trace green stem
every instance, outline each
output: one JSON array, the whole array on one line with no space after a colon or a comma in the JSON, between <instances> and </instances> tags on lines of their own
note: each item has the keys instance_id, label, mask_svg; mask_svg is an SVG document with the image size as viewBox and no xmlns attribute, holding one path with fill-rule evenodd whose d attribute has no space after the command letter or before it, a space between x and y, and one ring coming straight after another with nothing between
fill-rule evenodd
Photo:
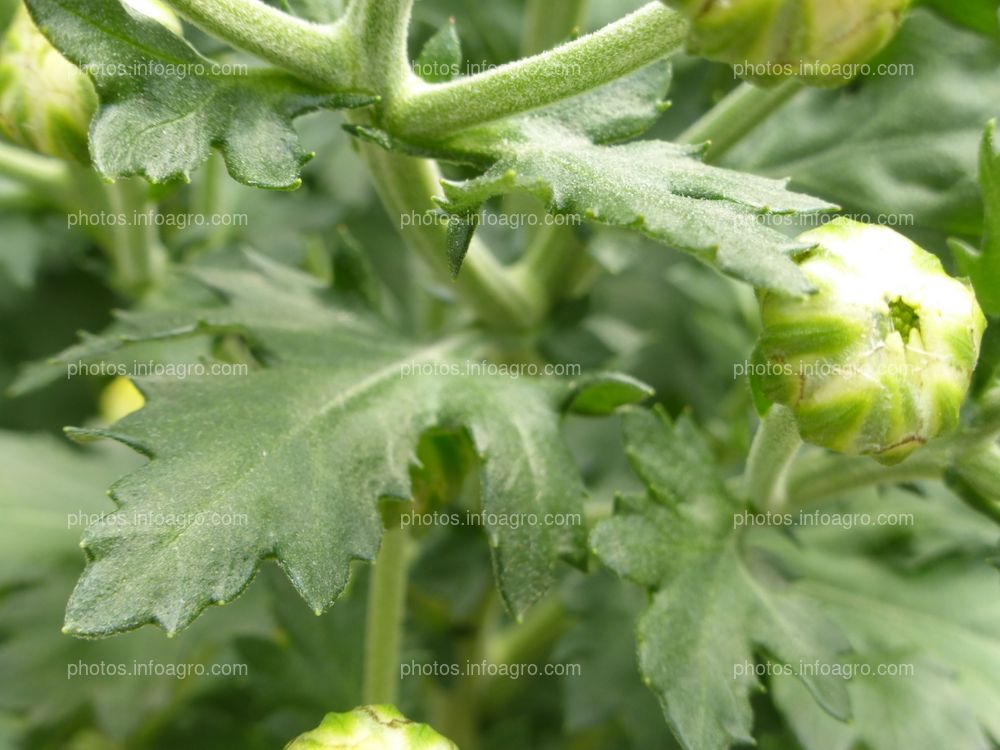
<instances>
[{"instance_id":1,"label":"green stem","mask_svg":"<svg viewBox=\"0 0 1000 750\"><path fill-rule=\"evenodd\" d=\"M133 297L139 296L160 281L166 262L165 250L160 243L155 219L158 209L155 202L149 199L149 186L140 180L132 179L123 179L104 187L111 214L125 220L114 222L105 233L105 249L109 256L113 267L113 285L122 292Z\"/></svg>"},{"instance_id":2,"label":"green stem","mask_svg":"<svg viewBox=\"0 0 1000 750\"><path fill-rule=\"evenodd\" d=\"M802 443L792 409L775 403L762 420L753 441L747 463L744 484L746 495L757 507L766 510L778 510L785 502L787 476Z\"/></svg>"},{"instance_id":3,"label":"green stem","mask_svg":"<svg viewBox=\"0 0 1000 750\"><path fill-rule=\"evenodd\" d=\"M585 22L588 0L562 0L556 3L549 0L527 0L525 11L526 16L521 46L521 54L526 56L540 53L562 42Z\"/></svg>"},{"instance_id":4,"label":"green stem","mask_svg":"<svg viewBox=\"0 0 1000 750\"><path fill-rule=\"evenodd\" d=\"M375 145L362 143L359 147L383 204L405 239L430 267L441 282L454 285L458 297L487 325L501 329L526 329L536 324L544 314L544 300L521 283L509 270L502 266L481 242L474 238L459 277L452 283L445 252L447 228L440 222L431 220L438 208L430 198L438 191L441 175L434 162L393 154Z\"/></svg>"},{"instance_id":5,"label":"green stem","mask_svg":"<svg viewBox=\"0 0 1000 750\"><path fill-rule=\"evenodd\" d=\"M939 479L950 463L950 453L929 447L919 451L902 463L892 466L884 466L868 458L826 453L798 463L789 478L788 493L797 506L809 505L827 498L872 485Z\"/></svg>"},{"instance_id":6,"label":"green stem","mask_svg":"<svg viewBox=\"0 0 1000 750\"><path fill-rule=\"evenodd\" d=\"M403 85L411 74L408 58L407 39L413 0L355 0L348 13L347 25L356 40L359 53L359 74L361 78L361 87L382 94L384 99L391 98Z\"/></svg>"},{"instance_id":7,"label":"green stem","mask_svg":"<svg viewBox=\"0 0 1000 750\"><path fill-rule=\"evenodd\" d=\"M796 80L790 80L772 88L762 88L746 83L741 84L678 137L678 142L692 144L710 142L704 157L707 162L717 161L753 129L803 88L803 84Z\"/></svg>"},{"instance_id":8,"label":"green stem","mask_svg":"<svg viewBox=\"0 0 1000 750\"><path fill-rule=\"evenodd\" d=\"M542 658L552 645L570 626L563 603L558 595L553 594L539 602L528 614L523 623L513 624L494 636L487 645L485 657L492 664L505 664L509 665L535 662Z\"/></svg>"},{"instance_id":9,"label":"green stem","mask_svg":"<svg viewBox=\"0 0 1000 750\"><path fill-rule=\"evenodd\" d=\"M558 300L575 296L595 278L598 268L571 228L563 226L549 225L541 228L531 241L523 256L511 270L523 287L532 290L535 297L545 301L545 312Z\"/></svg>"},{"instance_id":10,"label":"green stem","mask_svg":"<svg viewBox=\"0 0 1000 750\"><path fill-rule=\"evenodd\" d=\"M252 53L295 74L304 80L334 89L347 90L356 87L357 58L352 37L345 23L322 25L301 20L257 0L166 0L172 8L202 29L236 47Z\"/></svg>"},{"instance_id":11,"label":"green stem","mask_svg":"<svg viewBox=\"0 0 1000 750\"><path fill-rule=\"evenodd\" d=\"M400 509L392 508L390 520L383 534L380 549L372 570L369 586L364 658L363 699L364 704L397 703L400 674L400 659L407 581L407 563L408 531L400 525Z\"/></svg>"},{"instance_id":12,"label":"green stem","mask_svg":"<svg viewBox=\"0 0 1000 750\"><path fill-rule=\"evenodd\" d=\"M600 30L541 54L519 60L477 75L441 84L426 84L411 76L410 89L390 103L384 114L383 125L391 132L414 139L442 134L532 109L589 90L616 79L676 51L683 44L688 32L688 23L680 13L667 9L661 2L651 2L628 16Z\"/></svg>"},{"instance_id":13,"label":"green stem","mask_svg":"<svg viewBox=\"0 0 1000 750\"><path fill-rule=\"evenodd\" d=\"M0 175L13 180L48 196L63 196L72 191L72 177L70 167L60 160L40 155L12 145L0 142Z\"/></svg>"}]
</instances>

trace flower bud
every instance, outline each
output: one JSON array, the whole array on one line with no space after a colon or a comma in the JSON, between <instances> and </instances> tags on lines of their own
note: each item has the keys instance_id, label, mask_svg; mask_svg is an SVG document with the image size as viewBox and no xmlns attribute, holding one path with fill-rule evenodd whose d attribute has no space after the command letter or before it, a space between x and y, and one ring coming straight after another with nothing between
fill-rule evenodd
<instances>
[{"instance_id":1,"label":"flower bud","mask_svg":"<svg viewBox=\"0 0 1000 750\"><path fill-rule=\"evenodd\" d=\"M457 746L439 734L428 725L409 721L392 705L362 706L347 713L328 713L317 728L301 735L286 746L285 750L457 750Z\"/></svg>"},{"instance_id":2,"label":"flower bud","mask_svg":"<svg viewBox=\"0 0 1000 750\"><path fill-rule=\"evenodd\" d=\"M844 453L870 455L884 464L898 463L928 440L954 429L977 361L986 321L968 281L949 277L936 257L893 230L841 218L798 238L817 247L798 256L797 263L817 292L803 299L764 291L760 297L763 329L755 354L754 387L765 398L792 408L804 440Z\"/></svg>"},{"instance_id":3,"label":"flower bud","mask_svg":"<svg viewBox=\"0 0 1000 750\"><path fill-rule=\"evenodd\" d=\"M89 163L87 140L89 123L97 104L96 94L87 76L60 55L35 26L24 7L20 6L0 45L0 128L13 142L48 155Z\"/></svg>"},{"instance_id":4,"label":"flower bud","mask_svg":"<svg viewBox=\"0 0 1000 750\"><path fill-rule=\"evenodd\" d=\"M835 86L844 84L857 74L856 66L867 61L886 45L896 33L910 0L729 0L723 3L712 0L662 0L668 5L684 13L693 22L688 47L693 54L732 64L742 77L762 83L796 77L814 85Z\"/></svg>"}]
</instances>

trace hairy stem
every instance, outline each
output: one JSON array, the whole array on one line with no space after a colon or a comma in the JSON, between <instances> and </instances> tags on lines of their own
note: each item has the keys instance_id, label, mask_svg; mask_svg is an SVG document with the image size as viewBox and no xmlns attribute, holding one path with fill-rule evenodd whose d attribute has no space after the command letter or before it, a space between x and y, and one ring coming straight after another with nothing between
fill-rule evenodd
<instances>
[{"instance_id":1,"label":"hairy stem","mask_svg":"<svg viewBox=\"0 0 1000 750\"><path fill-rule=\"evenodd\" d=\"M792 409L775 403L763 418L753 440L743 481L747 498L762 510L777 510L785 503L787 476L802 443Z\"/></svg>"},{"instance_id":2,"label":"hairy stem","mask_svg":"<svg viewBox=\"0 0 1000 750\"><path fill-rule=\"evenodd\" d=\"M884 466L868 458L825 453L798 463L788 480L788 494L797 506L808 505L836 495L873 485L939 479L950 463L949 452L926 447L898 465Z\"/></svg>"},{"instance_id":3,"label":"hairy stem","mask_svg":"<svg viewBox=\"0 0 1000 750\"><path fill-rule=\"evenodd\" d=\"M236 47L252 53L291 72L306 81L332 89L346 90L356 88L357 68L355 45L345 23L322 25L298 19L257 0L166 0L172 8L202 29Z\"/></svg>"},{"instance_id":4,"label":"hairy stem","mask_svg":"<svg viewBox=\"0 0 1000 750\"><path fill-rule=\"evenodd\" d=\"M347 25L357 42L358 50L361 57L359 71L362 87L379 93L388 100L398 91L411 74L407 51L407 37L413 0L355 0L348 12Z\"/></svg>"},{"instance_id":5,"label":"hairy stem","mask_svg":"<svg viewBox=\"0 0 1000 750\"><path fill-rule=\"evenodd\" d=\"M364 658L363 699L364 704L397 703L403 622L405 617L408 533L400 524L400 511L395 507L390 513L391 517L383 534L380 549L372 570L369 586Z\"/></svg>"},{"instance_id":6,"label":"hairy stem","mask_svg":"<svg viewBox=\"0 0 1000 750\"><path fill-rule=\"evenodd\" d=\"M477 75L441 84L427 84L411 78L410 89L394 99L386 109L382 123L391 132L418 140L423 137L436 136L476 124L523 112L591 89L616 79L677 50L686 38L689 24L680 13L667 9L661 2L652 2L626 17L598 31L544 53L516 61Z\"/></svg>"},{"instance_id":7,"label":"hairy stem","mask_svg":"<svg viewBox=\"0 0 1000 750\"><path fill-rule=\"evenodd\" d=\"M796 80L789 80L773 88L759 88L748 83L742 83L679 136L678 142L692 144L709 143L704 158L706 162L713 162L719 159L764 120L803 88L803 84Z\"/></svg>"},{"instance_id":8,"label":"hairy stem","mask_svg":"<svg viewBox=\"0 0 1000 750\"><path fill-rule=\"evenodd\" d=\"M579 295L597 276L599 268L587 252L583 244L570 227L551 225L541 227L528 246L523 256L511 270L525 288L534 290L534 296L543 301L546 311L558 300Z\"/></svg>"}]
</instances>

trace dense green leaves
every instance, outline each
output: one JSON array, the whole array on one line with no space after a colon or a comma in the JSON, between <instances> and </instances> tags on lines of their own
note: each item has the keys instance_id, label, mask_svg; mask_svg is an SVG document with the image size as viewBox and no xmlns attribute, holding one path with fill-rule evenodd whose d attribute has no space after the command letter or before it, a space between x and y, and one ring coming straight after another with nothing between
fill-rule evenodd
<instances>
[{"instance_id":1,"label":"dense green leaves","mask_svg":"<svg viewBox=\"0 0 1000 750\"><path fill-rule=\"evenodd\" d=\"M247 585L262 557L276 557L308 604L318 612L330 605L345 586L351 559L373 559L381 534L378 497L408 498L417 442L423 431L439 426L466 429L482 458L483 511L498 520L485 522L502 593L515 614L523 612L554 580L558 558L580 558L584 531L581 521L582 482L558 434L559 413L575 394L570 384L486 370L480 349L464 334L430 344L415 344L399 337L374 318L324 303L306 277L257 259L258 272L200 271L199 276L228 297L228 307L185 316L154 316L144 323L145 337L240 331L268 365L240 377L138 378L148 406L109 429L74 430L78 438L109 436L132 446L153 459L147 466L117 482L112 492L121 510L87 530L84 540L90 563L68 606L67 627L77 634L101 635L155 621L171 633L187 625L207 605L231 600ZM647 394L633 388L633 401Z\"/></svg>"},{"instance_id":2,"label":"dense green leaves","mask_svg":"<svg viewBox=\"0 0 1000 750\"><path fill-rule=\"evenodd\" d=\"M835 208L823 201L786 190L784 181L760 178L705 165L699 159L700 149L651 140L620 144L646 130L665 108L662 101L669 83L670 69L666 63L657 63L619 82L528 114L462 132L439 142L404 144L381 132L355 130L384 146L484 166L482 175L468 180L445 183L441 207L452 217L449 253L454 267L461 259L475 229L477 214L489 199L512 192L527 192L541 199L552 213L583 217L606 225L633 228L659 241L692 254L719 269L759 287L800 294L810 288L788 256L804 247L764 224L760 217L769 214L809 214Z\"/></svg>"},{"instance_id":3,"label":"dense green leaves","mask_svg":"<svg viewBox=\"0 0 1000 750\"><path fill-rule=\"evenodd\" d=\"M31 0L28 4L37 25L65 56L91 74L102 101L91 127L90 146L95 166L108 177L141 175L154 182L184 179L207 158L213 145L221 149L232 178L255 187L288 189L298 187L300 167L311 157L300 148L292 123L294 117L319 108L363 106L373 98L354 94L333 94L312 89L286 74L268 69L226 66L203 57L175 33L147 16L126 9L116 0Z\"/></svg>"},{"instance_id":4,"label":"dense green leaves","mask_svg":"<svg viewBox=\"0 0 1000 750\"><path fill-rule=\"evenodd\" d=\"M753 668L758 655L797 667L817 659L828 663L847 645L836 628L826 620L814 601L792 592L754 546L753 537L737 532L735 517L741 506L729 494L704 441L687 418L672 426L664 413L635 410L626 414L626 447L634 469L649 489L647 496L620 499L614 517L597 526L591 540L596 553L613 571L653 591L653 600L639 622L637 635L640 666L647 682L660 699L667 719L684 747L695 750L724 749L735 742L752 742L752 716L749 693L760 685ZM802 675L806 687L826 710L844 719L850 714L845 687L838 677Z\"/></svg>"}]
</instances>

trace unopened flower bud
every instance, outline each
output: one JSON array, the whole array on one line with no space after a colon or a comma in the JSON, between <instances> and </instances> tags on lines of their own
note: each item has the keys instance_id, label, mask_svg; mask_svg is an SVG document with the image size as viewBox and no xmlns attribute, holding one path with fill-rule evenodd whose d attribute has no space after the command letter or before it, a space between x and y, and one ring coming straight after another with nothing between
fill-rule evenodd
<instances>
[{"instance_id":1,"label":"unopened flower bud","mask_svg":"<svg viewBox=\"0 0 1000 750\"><path fill-rule=\"evenodd\" d=\"M362 706L347 713L331 713L326 715L319 727L301 735L286 746L285 750L458 750L456 745L439 734L428 725L408 721L395 707L388 705Z\"/></svg>"},{"instance_id":2,"label":"unopened flower bud","mask_svg":"<svg viewBox=\"0 0 1000 750\"><path fill-rule=\"evenodd\" d=\"M0 128L15 143L48 155L87 163L90 159L87 144L89 123L97 104L96 94L86 75L60 55L34 25L25 8L20 6L0 45Z\"/></svg>"},{"instance_id":3,"label":"unopened flower bud","mask_svg":"<svg viewBox=\"0 0 1000 750\"><path fill-rule=\"evenodd\" d=\"M857 74L857 66L866 62L885 46L896 33L910 0L726 0L662 0L668 5L684 13L693 22L688 48L693 54L732 64L742 77L761 82L796 77L814 85L835 86L847 82Z\"/></svg>"},{"instance_id":4,"label":"unopened flower bud","mask_svg":"<svg viewBox=\"0 0 1000 750\"><path fill-rule=\"evenodd\" d=\"M902 460L922 444L955 428L977 359L986 321L969 282L948 276L938 259L892 229L841 219L802 235L800 241L817 245L796 260L817 292L801 299L765 291L761 297L763 331L757 347L754 386L769 400L792 408L803 439L839 452L869 455L888 465Z\"/></svg>"}]
</instances>

